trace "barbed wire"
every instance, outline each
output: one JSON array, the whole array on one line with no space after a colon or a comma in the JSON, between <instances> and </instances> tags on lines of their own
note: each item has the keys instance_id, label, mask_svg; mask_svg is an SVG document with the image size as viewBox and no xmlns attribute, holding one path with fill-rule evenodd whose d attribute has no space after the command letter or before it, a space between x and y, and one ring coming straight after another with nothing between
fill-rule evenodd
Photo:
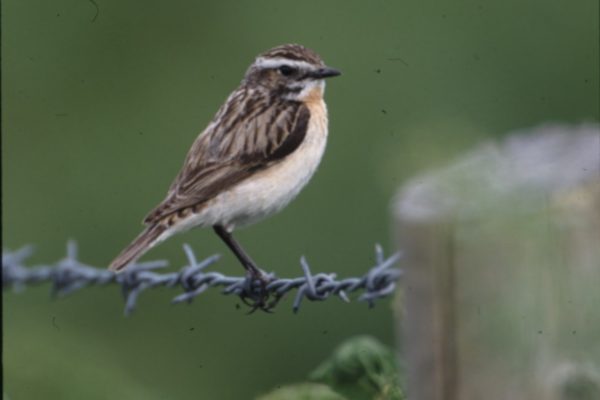
<instances>
[{"instance_id":1,"label":"barbed wire","mask_svg":"<svg viewBox=\"0 0 600 400\"><path fill-rule=\"evenodd\" d=\"M173 298L172 303L190 302L197 296L212 287L223 287L222 293L226 295L234 294L246 299L257 301L266 295L275 300L270 304L273 308L286 293L297 290L293 303L293 311L298 312L303 300L322 301L334 295L349 303L348 292L364 291L357 300L366 302L372 307L375 301L392 294L403 271L393 267L400 258L400 253L396 253L386 258L380 245L375 246L375 264L364 276L345 278L338 281L335 273L318 273L313 275L305 256L300 259L303 276L295 278L278 278L272 273L266 275L268 281L266 285L254 280L250 276L240 277L227 276L218 272L204 272L206 268L219 260L220 255L212 255L199 262L190 245L183 245L188 264L176 272L159 273L155 271L168 265L168 261L162 260L136 263L127 268L124 272L116 274L104 268L97 268L78 261L78 250L76 242L68 241L66 257L54 264L31 267L26 266L25 262L33 253L33 246L26 246L16 251L2 251L2 273L3 289L12 288L16 291L21 291L30 285L52 282L52 296L66 296L87 287L113 284L120 285L125 299L125 315L130 315L135 308L138 297L145 290L158 287L175 287L183 289L182 293Z\"/></svg>"}]
</instances>

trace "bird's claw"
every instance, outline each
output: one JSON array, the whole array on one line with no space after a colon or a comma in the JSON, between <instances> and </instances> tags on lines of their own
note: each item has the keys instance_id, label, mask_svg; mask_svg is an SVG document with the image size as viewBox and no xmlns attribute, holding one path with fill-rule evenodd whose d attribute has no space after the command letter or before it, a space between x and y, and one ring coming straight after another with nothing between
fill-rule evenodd
<instances>
[{"instance_id":1,"label":"bird's claw","mask_svg":"<svg viewBox=\"0 0 600 400\"><path fill-rule=\"evenodd\" d=\"M257 309L268 313L272 313L274 308L282 297L282 295L276 293L271 295L266 287L274 280L274 276L270 276L259 269L249 269L247 276L247 288L240 295L242 302L252 308L247 314L253 314Z\"/></svg>"}]
</instances>

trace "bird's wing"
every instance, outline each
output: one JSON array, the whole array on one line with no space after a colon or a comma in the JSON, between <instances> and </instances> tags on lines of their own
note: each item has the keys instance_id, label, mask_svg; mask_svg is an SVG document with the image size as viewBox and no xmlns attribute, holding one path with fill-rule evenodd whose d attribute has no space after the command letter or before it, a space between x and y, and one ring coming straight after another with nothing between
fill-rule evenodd
<instances>
[{"instance_id":1,"label":"bird's wing","mask_svg":"<svg viewBox=\"0 0 600 400\"><path fill-rule=\"evenodd\" d=\"M154 224L179 211L202 204L220 193L268 166L281 160L295 150L302 143L307 131L310 112L304 104L297 102L288 102L275 106L266 99L252 103L245 101L243 95L234 93L217 114L213 122L195 141L186 158L183 166L170 188L165 200L149 213L143 222L147 224Z\"/></svg>"}]
</instances>

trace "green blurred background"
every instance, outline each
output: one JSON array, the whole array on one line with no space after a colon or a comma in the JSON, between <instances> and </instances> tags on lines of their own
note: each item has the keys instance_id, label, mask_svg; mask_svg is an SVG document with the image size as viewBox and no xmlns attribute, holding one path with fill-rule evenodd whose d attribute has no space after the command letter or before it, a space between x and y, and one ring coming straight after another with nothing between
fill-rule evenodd
<instances>
[{"instance_id":1,"label":"green blurred background","mask_svg":"<svg viewBox=\"0 0 600 400\"><path fill-rule=\"evenodd\" d=\"M300 275L299 256L306 255L314 271L336 271L341 277L360 274L373 264L373 244L378 241L391 248L389 201L398 186L415 173L441 165L485 139L546 121L598 121L598 4L597 0L495 1L253 1L95 1L79 0L8 0L2 2L2 84L3 247L13 249L31 243L37 248L33 263L51 262L64 256L66 239L77 239L83 261L103 267L139 232L143 215L162 199L190 145L237 83L256 54L281 43L297 42L317 50L328 64L342 70L345 75L329 82L326 97L330 112L330 138L326 154L317 175L298 199L281 214L238 233L238 238L261 265L283 277ZM17 294L4 292L4 392L12 399L248 399L281 385L303 380L344 338L367 333L396 348L389 299L370 310L362 303L345 304L336 300L305 304L298 315L291 314L291 299L286 299L272 316L258 312L248 317L237 299L212 291L199 297L191 306L170 306L171 290L156 290L144 293L132 318L122 317L122 299L117 288L92 288L58 301L49 301L48 285ZM225 253L217 269L238 276L242 270L211 231L196 230L173 239L149 253L145 259L168 258L177 269L185 262L181 244L191 243L199 256Z\"/></svg>"}]
</instances>

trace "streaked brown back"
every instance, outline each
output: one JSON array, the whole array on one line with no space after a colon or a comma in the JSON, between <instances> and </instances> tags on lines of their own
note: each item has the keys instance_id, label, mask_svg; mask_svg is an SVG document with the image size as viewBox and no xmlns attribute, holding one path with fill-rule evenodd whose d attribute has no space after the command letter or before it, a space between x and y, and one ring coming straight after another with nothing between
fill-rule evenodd
<instances>
[{"instance_id":1,"label":"streaked brown back","mask_svg":"<svg viewBox=\"0 0 600 400\"><path fill-rule=\"evenodd\" d=\"M268 92L242 85L239 89L232 93L205 131L196 139L189 152L179 173L170 188L166 198L143 221L147 224L155 224L180 210L200 205L260 170L280 160L293 151L301 144L307 130L310 113L307 107L300 102L286 101L270 96Z\"/></svg>"}]
</instances>

